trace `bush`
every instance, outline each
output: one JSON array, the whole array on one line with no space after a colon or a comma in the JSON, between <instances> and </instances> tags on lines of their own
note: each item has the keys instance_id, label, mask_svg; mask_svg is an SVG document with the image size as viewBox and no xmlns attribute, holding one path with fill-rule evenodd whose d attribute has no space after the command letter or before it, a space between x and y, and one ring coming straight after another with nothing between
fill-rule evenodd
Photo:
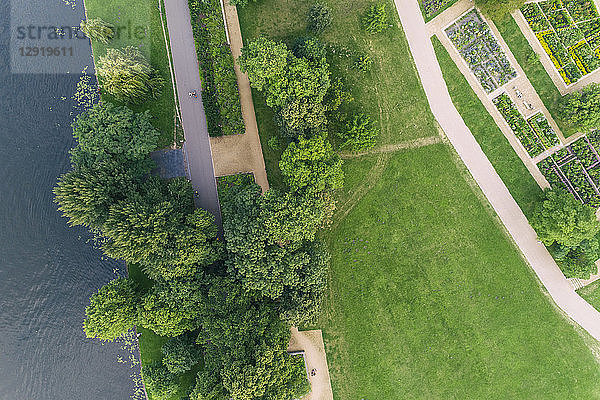
<instances>
[{"instance_id":1,"label":"bush","mask_svg":"<svg viewBox=\"0 0 600 400\"><path fill-rule=\"evenodd\" d=\"M176 375L168 371L166 367L161 362L156 362L142 367L142 376L146 389L152 397L152 399L160 400L164 400L168 399L176 393L179 388L178 379Z\"/></svg>"},{"instance_id":2,"label":"bush","mask_svg":"<svg viewBox=\"0 0 600 400\"><path fill-rule=\"evenodd\" d=\"M597 239L593 238L588 240L584 240L579 246L573 248L569 248L565 246L553 245L550 250L557 263L564 274L568 278L589 279L591 274L597 274L596 260L600 257L600 246Z\"/></svg>"},{"instance_id":3,"label":"bush","mask_svg":"<svg viewBox=\"0 0 600 400\"><path fill-rule=\"evenodd\" d=\"M370 149L374 147L376 143L376 139L378 135L378 130L369 117L361 113L360 113L347 123L346 129L338 134L339 137L344 140L342 147L350 148L353 151L358 151Z\"/></svg>"},{"instance_id":4,"label":"bush","mask_svg":"<svg viewBox=\"0 0 600 400\"><path fill-rule=\"evenodd\" d=\"M81 31L92 40L97 40L104 44L108 44L109 40L111 40L114 36L114 26L106 22L99 18L95 18L81 21L80 26Z\"/></svg>"},{"instance_id":5,"label":"bush","mask_svg":"<svg viewBox=\"0 0 600 400\"><path fill-rule=\"evenodd\" d=\"M331 23L332 19L330 9L325 5L318 3L311 7L308 13L307 22L307 30L313 33L320 33L324 31Z\"/></svg>"},{"instance_id":6,"label":"bush","mask_svg":"<svg viewBox=\"0 0 600 400\"><path fill-rule=\"evenodd\" d=\"M157 98L160 94L161 89L164 85L164 81L157 70L153 68L139 50L131 45L120 50L119 49L109 48L105 56L100 56L97 68L97 73L100 78L102 87L119 101L140 104L152 98Z\"/></svg>"},{"instance_id":7,"label":"bush","mask_svg":"<svg viewBox=\"0 0 600 400\"><path fill-rule=\"evenodd\" d=\"M188 334L185 334L171 339L164 343L161 349L163 356L162 362L171 373L181 373L189 370L200 361L202 354L201 347L196 344L194 337Z\"/></svg>"},{"instance_id":8,"label":"bush","mask_svg":"<svg viewBox=\"0 0 600 400\"><path fill-rule=\"evenodd\" d=\"M380 5L372 4L369 8L364 17L363 20L364 29L369 33L375 34L381 32L388 27L388 19L387 12L385 4L378 4Z\"/></svg>"},{"instance_id":9,"label":"bush","mask_svg":"<svg viewBox=\"0 0 600 400\"><path fill-rule=\"evenodd\" d=\"M371 67L372 67L373 61L371 57L367 55L363 55L365 56L359 56L355 61L353 65L353 68L357 70L362 72L366 72L370 71Z\"/></svg>"}]
</instances>

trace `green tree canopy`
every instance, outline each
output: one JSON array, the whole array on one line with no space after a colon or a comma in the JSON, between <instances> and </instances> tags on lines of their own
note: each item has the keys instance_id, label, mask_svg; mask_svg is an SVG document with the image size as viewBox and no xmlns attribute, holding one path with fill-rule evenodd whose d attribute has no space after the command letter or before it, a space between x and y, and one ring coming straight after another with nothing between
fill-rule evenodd
<instances>
[{"instance_id":1,"label":"green tree canopy","mask_svg":"<svg viewBox=\"0 0 600 400\"><path fill-rule=\"evenodd\" d=\"M279 165L286 182L291 189L295 191L303 189L314 192L320 192L337 189L343 186L343 180L342 161L338 155L334 152L330 143L324 138L320 136L316 136L312 138L307 139L300 137L298 142L292 142L284 152Z\"/></svg>"},{"instance_id":2,"label":"green tree canopy","mask_svg":"<svg viewBox=\"0 0 600 400\"><path fill-rule=\"evenodd\" d=\"M563 97L559 101L559 105L558 109L560 118L568 124L583 131L587 131L595 129L600 129L600 84L593 83L578 91L576 91Z\"/></svg>"},{"instance_id":3,"label":"green tree canopy","mask_svg":"<svg viewBox=\"0 0 600 400\"><path fill-rule=\"evenodd\" d=\"M57 185L54 189L55 200L59 205L59 210L63 212L63 215L69 218L69 225L82 225L92 229L100 228L108 218L110 207L114 204L124 200L138 189L139 179L121 165L113 162L101 162L89 167L84 165L61 176Z\"/></svg>"},{"instance_id":4,"label":"green tree canopy","mask_svg":"<svg viewBox=\"0 0 600 400\"><path fill-rule=\"evenodd\" d=\"M73 124L73 134L79 144L72 152L72 162L76 168L83 165L92 166L99 162L112 161L128 165L147 159L149 153L156 149L159 133L151 124L151 116L149 112L141 113L135 113L126 107L118 107L108 103L99 103L89 110L79 115Z\"/></svg>"},{"instance_id":5,"label":"green tree canopy","mask_svg":"<svg viewBox=\"0 0 600 400\"><path fill-rule=\"evenodd\" d=\"M309 10L307 17L307 31L317 34L322 32L330 25L332 20L330 8L323 4L317 3L312 6Z\"/></svg>"},{"instance_id":6,"label":"green tree canopy","mask_svg":"<svg viewBox=\"0 0 600 400\"><path fill-rule=\"evenodd\" d=\"M583 240L592 239L600 230L600 223L596 218L594 209L577 201L571 194L561 189L546 190L544 200L536 205L531 221L531 223L541 241L547 245L551 245L555 242L566 247L576 247L580 245Z\"/></svg>"},{"instance_id":7,"label":"green tree canopy","mask_svg":"<svg viewBox=\"0 0 600 400\"><path fill-rule=\"evenodd\" d=\"M202 350L200 346L196 344L194 335L184 334L179 336L172 338L165 342L161 348L161 351L163 355L162 361L169 371L173 373L181 373L189 370L201 361L202 357Z\"/></svg>"},{"instance_id":8,"label":"green tree canopy","mask_svg":"<svg viewBox=\"0 0 600 400\"><path fill-rule=\"evenodd\" d=\"M152 395L152 399L161 400L166 400L172 398L172 396L176 394L179 388L179 381L177 376L169 371L162 363L158 362L153 363L142 367L142 377L147 390Z\"/></svg>"},{"instance_id":9,"label":"green tree canopy","mask_svg":"<svg viewBox=\"0 0 600 400\"><path fill-rule=\"evenodd\" d=\"M493 18L506 18L509 16L510 12L519 8L524 4L525 0L475 0L475 5L485 14Z\"/></svg>"},{"instance_id":10,"label":"green tree canopy","mask_svg":"<svg viewBox=\"0 0 600 400\"><path fill-rule=\"evenodd\" d=\"M108 341L112 341L120 337L136 324L137 320L137 306L139 302L139 296L136 290L136 286L134 282L127 278L120 278L112 281L100 288L98 292L91 297L90 304L85 310L86 316L84 323L84 332L88 338L96 338Z\"/></svg>"},{"instance_id":11,"label":"green tree canopy","mask_svg":"<svg viewBox=\"0 0 600 400\"><path fill-rule=\"evenodd\" d=\"M354 116L352 120L348 122L344 130L338 133L338 136L344 141L342 147L350 148L353 151L358 151L371 149L375 146L377 137L379 132L377 128L368 116L361 113Z\"/></svg>"},{"instance_id":12,"label":"green tree canopy","mask_svg":"<svg viewBox=\"0 0 600 400\"><path fill-rule=\"evenodd\" d=\"M184 178L177 178L166 181L157 177L150 177L143 185L139 194L111 207L108 218L103 227L103 234L107 239L103 244L104 251L113 258L122 258L128 262L141 264L151 279L170 278L194 274L198 266L213 264L221 257L223 245L217 238L217 228L214 222L214 216L205 210L194 208L192 185Z\"/></svg>"},{"instance_id":13,"label":"green tree canopy","mask_svg":"<svg viewBox=\"0 0 600 400\"><path fill-rule=\"evenodd\" d=\"M122 49L108 48L105 55L99 57L96 70L101 82L101 87L120 101L127 102L139 104L149 99L158 97L164 84L164 80L156 69L154 69L139 50L131 45Z\"/></svg>"},{"instance_id":14,"label":"green tree canopy","mask_svg":"<svg viewBox=\"0 0 600 400\"><path fill-rule=\"evenodd\" d=\"M106 22L99 18L81 20L80 27L81 31L92 40L100 41L101 43L106 44L114 37L115 30L114 25Z\"/></svg>"},{"instance_id":15,"label":"green tree canopy","mask_svg":"<svg viewBox=\"0 0 600 400\"><path fill-rule=\"evenodd\" d=\"M173 337L181 335L185 332L197 329L200 325L200 316L203 302L201 281L197 279L176 279L158 283L143 297L139 312L139 323L144 327L153 330L157 335Z\"/></svg>"}]
</instances>

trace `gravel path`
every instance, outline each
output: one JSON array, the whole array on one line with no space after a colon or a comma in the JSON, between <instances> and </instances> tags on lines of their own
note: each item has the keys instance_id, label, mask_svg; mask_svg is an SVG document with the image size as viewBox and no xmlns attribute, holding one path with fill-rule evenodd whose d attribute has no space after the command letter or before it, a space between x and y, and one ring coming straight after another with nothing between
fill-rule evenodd
<instances>
[{"instance_id":1,"label":"gravel path","mask_svg":"<svg viewBox=\"0 0 600 400\"><path fill-rule=\"evenodd\" d=\"M537 237L524 215L476 141L454 106L447 89L429 36L417 0L394 0L411 50L414 61L433 114L464 163L494 209L509 233L557 305L595 339L600 340L600 313L591 306L576 293L544 246L537 241Z\"/></svg>"},{"instance_id":2,"label":"gravel path","mask_svg":"<svg viewBox=\"0 0 600 400\"><path fill-rule=\"evenodd\" d=\"M196 201L196 206L209 211L215 216L217 225L221 230L221 217L215 179L209 138L206 118L201 96L201 83L193 36L190 21L190 15L187 0L165 0L166 16L173 61L179 101L181 109L182 122L185 138L184 151L193 188L197 192ZM197 99L189 96L189 92L195 90L198 95Z\"/></svg>"}]
</instances>

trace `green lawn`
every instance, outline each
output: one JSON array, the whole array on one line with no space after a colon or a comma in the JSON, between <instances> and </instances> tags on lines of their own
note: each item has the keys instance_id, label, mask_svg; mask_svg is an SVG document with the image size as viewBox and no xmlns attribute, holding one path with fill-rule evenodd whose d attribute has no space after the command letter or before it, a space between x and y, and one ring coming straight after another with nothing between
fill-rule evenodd
<instances>
[{"instance_id":1,"label":"green lawn","mask_svg":"<svg viewBox=\"0 0 600 400\"><path fill-rule=\"evenodd\" d=\"M534 52L513 18L512 17L501 20L493 20L496 26L519 64L522 68L546 107L559 127L565 137L567 137L577 132L577 129L569 126L557 117L557 103L561 95L543 66L539 59L531 59L530 55Z\"/></svg>"},{"instance_id":2,"label":"green lawn","mask_svg":"<svg viewBox=\"0 0 600 400\"><path fill-rule=\"evenodd\" d=\"M435 36L432 39L435 51L447 85L454 104L497 172L527 217L531 214L533 206L541 197L542 191L508 141L496 124L464 77L439 40Z\"/></svg>"},{"instance_id":3,"label":"green lawn","mask_svg":"<svg viewBox=\"0 0 600 400\"><path fill-rule=\"evenodd\" d=\"M600 311L600 281L596 281L576 291L583 298L591 305L595 308Z\"/></svg>"},{"instance_id":4,"label":"green lawn","mask_svg":"<svg viewBox=\"0 0 600 400\"><path fill-rule=\"evenodd\" d=\"M135 111L150 110L151 114L155 117L154 126L161 131L158 147L163 148L171 145L174 141L174 131L175 103L167 53L157 0L85 0L88 18L100 18L116 26L117 36L106 45L96 41L91 42L96 59L105 54L107 47L121 48L127 46L136 46L141 50L155 68L157 68L165 81L165 85L159 98L137 106L127 105ZM117 103L109 94L103 94L103 99Z\"/></svg>"},{"instance_id":5,"label":"green lawn","mask_svg":"<svg viewBox=\"0 0 600 400\"><path fill-rule=\"evenodd\" d=\"M335 399L559 399L600 398L596 382L600 377L600 366L586 345L590 337L581 334L554 309L531 271L501 227L461 163L446 143L422 148L349 160L345 163L346 185L338 194L338 210L331 229L323 233L332 253L329 294L319 326L323 328ZM343 2L326 1L333 11L333 24L324 36L326 41L371 53L376 65L373 73L362 75L347 69L348 59L332 59L334 74L348 77L357 105L380 118L383 129L380 145L438 134L420 85L402 31L398 26L381 36L364 35L359 29L360 17L370 1L354 0ZM260 34L291 41L295 35L303 34L306 11L313 2L308 0L260 0L239 11L245 43ZM521 163L486 113L480 114L470 91L460 91L461 107L473 107L466 121L479 127L475 135L483 146L494 150L496 167L512 190L520 189L520 202L527 203L540 194ZM274 130L272 115L255 93L258 124L264 149ZM278 152L264 150L270 180L280 182L276 170Z\"/></svg>"}]
</instances>

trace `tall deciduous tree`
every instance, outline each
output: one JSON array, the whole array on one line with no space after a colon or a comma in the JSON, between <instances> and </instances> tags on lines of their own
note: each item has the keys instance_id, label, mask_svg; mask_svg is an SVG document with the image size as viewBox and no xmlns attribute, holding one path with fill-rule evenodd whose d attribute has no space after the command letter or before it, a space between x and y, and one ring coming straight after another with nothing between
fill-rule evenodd
<instances>
[{"instance_id":1,"label":"tall deciduous tree","mask_svg":"<svg viewBox=\"0 0 600 400\"><path fill-rule=\"evenodd\" d=\"M169 340L162 345L161 350L163 356L162 361L169 371L173 373L179 373L186 372L201 361L202 357L202 350L200 346L196 344L194 335L184 334Z\"/></svg>"},{"instance_id":2,"label":"tall deciduous tree","mask_svg":"<svg viewBox=\"0 0 600 400\"><path fill-rule=\"evenodd\" d=\"M584 240L593 238L600 230L600 223L596 218L594 210L590 207L582 204L578 201L569 193L561 189L547 190L543 201L536 205L531 221L532 226L536 231L540 240L547 245L551 245L555 242L566 247L577 247Z\"/></svg>"},{"instance_id":3,"label":"tall deciduous tree","mask_svg":"<svg viewBox=\"0 0 600 400\"><path fill-rule=\"evenodd\" d=\"M120 278L112 281L104 286L95 294L90 298L90 304L86 309L86 318L84 322L84 331L87 337L110 341L114 340L120 337L136 324L137 318L137 306L139 302L139 298L134 281L127 278Z\"/></svg>"},{"instance_id":4,"label":"tall deciduous tree","mask_svg":"<svg viewBox=\"0 0 600 400\"><path fill-rule=\"evenodd\" d=\"M155 362L153 363L142 367L142 377L147 391L152 395L152 399L165 400L172 398L179 388L179 381L176 375L171 372L160 362Z\"/></svg>"},{"instance_id":5,"label":"tall deciduous tree","mask_svg":"<svg viewBox=\"0 0 600 400\"><path fill-rule=\"evenodd\" d=\"M154 69L139 50L132 46L121 49L108 48L105 56L100 56L97 68L97 73L101 80L102 87L109 93L114 96L117 100L137 104L142 103L152 98L157 98L164 84L164 80L156 69Z\"/></svg>"},{"instance_id":6,"label":"tall deciduous tree","mask_svg":"<svg viewBox=\"0 0 600 400\"><path fill-rule=\"evenodd\" d=\"M573 127L586 131L596 129L600 129L600 84L592 83L580 91L576 91L563 97L559 101L559 116L564 122Z\"/></svg>"},{"instance_id":7,"label":"tall deciduous tree","mask_svg":"<svg viewBox=\"0 0 600 400\"><path fill-rule=\"evenodd\" d=\"M291 189L295 191L303 189L313 192L321 192L340 188L343 184L342 160L333 150L331 144L324 138L320 136L316 136L309 139L301 137L298 142L292 142L284 152L279 165L286 182Z\"/></svg>"}]
</instances>

